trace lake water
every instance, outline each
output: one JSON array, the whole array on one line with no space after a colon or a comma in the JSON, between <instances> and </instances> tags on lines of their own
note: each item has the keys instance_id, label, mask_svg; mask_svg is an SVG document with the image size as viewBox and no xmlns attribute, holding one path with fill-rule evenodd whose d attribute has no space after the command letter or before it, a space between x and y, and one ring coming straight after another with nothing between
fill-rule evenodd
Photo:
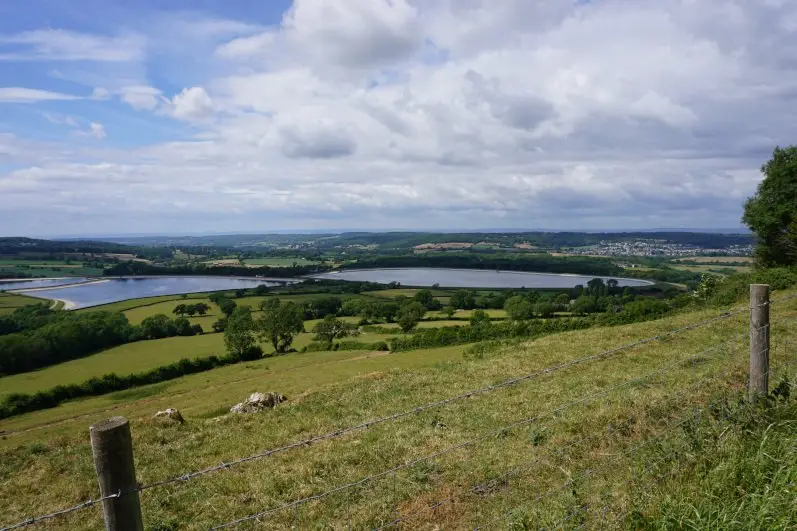
<instances>
[{"instance_id":1,"label":"lake water","mask_svg":"<svg viewBox=\"0 0 797 531\"><path fill-rule=\"evenodd\" d=\"M21 290L17 292L32 296L65 301L68 309L83 308L130 299L167 295L253 288L260 285L273 286L284 284L284 281L280 282L254 278L250 279L227 277L198 276L192 277L142 277L105 279L80 285L49 289Z\"/></svg>"},{"instance_id":2,"label":"lake water","mask_svg":"<svg viewBox=\"0 0 797 531\"><path fill-rule=\"evenodd\" d=\"M429 268L383 268L379 269L347 270L313 275L313 278L384 283L397 282L405 286L432 286L438 283L441 287L456 288L543 288L566 289L580 284L585 285L594 278L602 278L606 280L614 277L602 277L577 275L485 270ZM638 287L654 284L644 280L616 278L620 286Z\"/></svg>"},{"instance_id":3,"label":"lake water","mask_svg":"<svg viewBox=\"0 0 797 531\"><path fill-rule=\"evenodd\" d=\"M0 290L44 288L45 287L52 287L71 284L77 284L86 282L90 279L79 277L72 277L68 278L56 278L6 281L8 280L0 280Z\"/></svg>"}]
</instances>

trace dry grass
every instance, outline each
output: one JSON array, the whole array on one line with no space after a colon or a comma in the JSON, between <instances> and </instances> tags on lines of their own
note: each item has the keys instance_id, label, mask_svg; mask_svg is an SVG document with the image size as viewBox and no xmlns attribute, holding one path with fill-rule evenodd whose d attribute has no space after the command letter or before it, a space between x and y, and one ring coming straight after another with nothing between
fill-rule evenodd
<instances>
[{"instance_id":1,"label":"dry grass","mask_svg":"<svg viewBox=\"0 0 797 531\"><path fill-rule=\"evenodd\" d=\"M147 525L154 529L200 529L311 495L476 438L478 442L311 503L262 518L254 529L285 529L300 522L302 527L345 529L349 517L354 529L379 527L394 519L394 507L409 519L402 527L416 529L466 529L493 519L514 529L551 526L585 504L610 510L583 523L588 530L612 527L611 521L633 505L644 481L634 457L623 452L652 436L669 433L674 424L719 389L741 388L746 360L745 314L622 352L614 356L553 373L514 386L453 403L330 441L278 454L189 482L143 492L142 502ZM0 458L2 524L80 501L97 494L86 433L89 422L113 413L131 418L139 480L145 483L253 453L564 362L717 315L717 310L688 313L654 322L560 334L498 349L483 359L464 360L456 348L345 360L347 353L318 353L271 359L182 378L148 396L115 404L105 396L9 420L1 429L18 429L59 420L63 423L6 437ZM291 401L260 415L216 417L222 409L254 390L285 392ZM772 365L779 368L797 338L794 323L786 325L778 320L797 314L797 303L773 307ZM46 529L94 529L101 526L97 510L90 510L41 526ZM188 421L184 426L166 427L149 422L151 413L168 406L179 407ZM529 467L506 481L469 489L516 466ZM684 363L677 363L731 338L737 339ZM502 427L533 416L539 419L504 431ZM534 498L563 484L568 486L533 504ZM453 498L435 510L425 510L432 501ZM552 413L573 400L579 403ZM673 370L650 374L667 365Z\"/></svg>"}]
</instances>

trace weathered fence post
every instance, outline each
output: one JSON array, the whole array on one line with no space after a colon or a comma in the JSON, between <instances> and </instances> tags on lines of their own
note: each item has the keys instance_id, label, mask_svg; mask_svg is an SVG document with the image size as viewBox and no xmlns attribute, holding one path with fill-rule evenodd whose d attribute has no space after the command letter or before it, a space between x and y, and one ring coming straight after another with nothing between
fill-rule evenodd
<instances>
[{"instance_id":1,"label":"weathered fence post","mask_svg":"<svg viewBox=\"0 0 797 531\"><path fill-rule=\"evenodd\" d=\"M749 401L754 401L768 394L769 357L770 341L770 306L769 285L763 284L751 284L750 289L750 358L749 381Z\"/></svg>"},{"instance_id":2,"label":"weathered fence post","mask_svg":"<svg viewBox=\"0 0 797 531\"><path fill-rule=\"evenodd\" d=\"M90 428L90 436L96 472L102 497L120 493L119 497L111 498L103 501L103 511L106 531L143 531L143 523L136 480L130 427L126 418L117 416L93 424Z\"/></svg>"}]
</instances>

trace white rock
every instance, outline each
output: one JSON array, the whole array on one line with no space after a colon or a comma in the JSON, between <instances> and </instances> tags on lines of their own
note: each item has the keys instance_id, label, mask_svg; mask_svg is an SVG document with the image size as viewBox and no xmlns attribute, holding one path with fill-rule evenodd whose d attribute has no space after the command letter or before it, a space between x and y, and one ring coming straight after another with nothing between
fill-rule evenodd
<instances>
[{"instance_id":1,"label":"white rock","mask_svg":"<svg viewBox=\"0 0 797 531\"><path fill-rule=\"evenodd\" d=\"M173 408L169 408L163 411L158 411L153 417L164 420L173 421L177 422L181 424L185 422L181 414L177 409Z\"/></svg>"},{"instance_id":2,"label":"white rock","mask_svg":"<svg viewBox=\"0 0 797 531\"><path fill-rule=\"evenodd\" d=\"M263 393L255 392L248 397L244 402L239 403L232 407L230 411L233 413L255 413L267 408L273 408L278 404L287 400L285 396L279 393L267 392L269 393Z\"/></svg>"}]
</instances>

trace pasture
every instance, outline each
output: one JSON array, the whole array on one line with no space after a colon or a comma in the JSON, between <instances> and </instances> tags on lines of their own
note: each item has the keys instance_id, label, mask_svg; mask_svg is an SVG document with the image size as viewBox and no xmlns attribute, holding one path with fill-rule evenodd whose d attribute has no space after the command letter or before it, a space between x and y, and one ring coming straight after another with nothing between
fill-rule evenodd
<instances>
[{"instance_id":1,"label":"pasture","mask_svg":"<svg viewBox=\"0 0 797 531\"><path fill-rule=\"evenodd\" d=\"M294 265L300 266L317 265L321 263L321 262L300 257L266 257L262 258L248 258L243 261L246 266L253 266L257 267L261 266L278 267L290 267Z\"/></svg>"},{"instance_id":2,"label":"pasture","mask_svg":"<svg viewBox=\"0 0 797 531\"><path fill-rule=\"evenodd\" d=\"M397 470L289 510L273 512L260 520L260 529L285 529L301 521L326 528L373 528L389 524L397 516L407 517L402 528L471 528L499 518L511 528L552 527L585 507L585 529L598 529L634 510L638 517L655 514L651 494L664 485L650 469L674 451L682 465L696 458L690 442L703 433L697 424L683 436L677 428L680 419L694 417L694 408L720 389L740 389L747 361L746 330L748 315L741 314L523 382L389 421L324 442L302 446L190 481L145 491L141 497L147 527L202 529L325 491L399 465ZM11 523L96 496L96 483L86 433L89 423L118 413L130 419L134 439L138 480L145 484L363 422L627 344L719 315L719 310L698 310L651 322L557 334L529 342L513 342L487 351L480 357L463 357L461 347L395 354L335 352L295 354L231 366L169 382L67 404L0 422L5 434L0 451L2 523ZM782 320L797 317L797 300L773 306L772 367L779 371L797 337L797 327ZM290 401L262 414L242 416L223 415L230 406L254 391L278 391L287 395ZM87 510L49 522L48 529L93 529L101 527L98 510ZM178 407L188 421L183 426L167 426L151 421L155 410ZM718 426L722 445L734 444L742 434L737 428ZM694 467L679 467L669 481L688 483ZM666 442L631 452L640 442L658 435ZM488 481L516 468L517 472L498 484ZM448 497L456 501L427 509Z\"/></svg>"},{"instance_id":3,"label":"pasture","mask_svg":"<svg viewBox=\"0 0 797 531\"><path fill-rule=\"evenodd\" d=\"M23 295L0 292L0 316L12 313L18 308L24 306L33 304L46 303L47 301Z\"/></svg>"}]
</instances>

